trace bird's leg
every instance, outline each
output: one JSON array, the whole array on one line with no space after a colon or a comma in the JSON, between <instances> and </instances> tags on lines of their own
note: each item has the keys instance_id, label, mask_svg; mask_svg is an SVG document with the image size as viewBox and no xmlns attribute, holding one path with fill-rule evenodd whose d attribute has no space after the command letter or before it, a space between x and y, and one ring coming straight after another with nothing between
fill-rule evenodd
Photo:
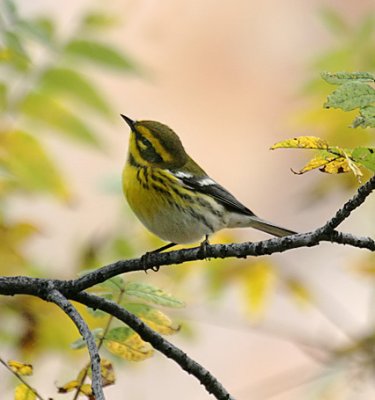
<instances>
[{"instance_id":1,"label":"bird's leg","mask_svg":"<svg viewBox=\"0 0 375 400\"><path fill-rule=\"evenodd\" d=\"M205 260L207 257L207 247L210 243L209 244L208 234L206 234L205 237L205 239L201 242L199 251L199 255L203 257Z\"/></svg>"},{"instance_id":2,"label":"bird's leg","mask_svg":"<svg viewBox=\"0 0 375 400\"><path fill-rule=\"evenodd\" d=\"M163 251L168 249L177 245L177 243L170 242L172 243L169 243L165 245L150 252L147 252L150 254L155 253L159 253Z\"/></svg>"},{"instance_id":3,"label":"bird's leg","mask_svg":"<svg viewBox=\"0 0 375 400\"><path fill-rule=\"evenodd\" d=\"M160 253L161 252L177 245L176 243L171 242L161 247L149 252L146 252L143 256L142 254L141 260L143 265L143 269L147 272L147 265L148 257L152 254ZM161 268L158 266L154 266L150 268L156 272Z\"/></svg>"}]
</instances>

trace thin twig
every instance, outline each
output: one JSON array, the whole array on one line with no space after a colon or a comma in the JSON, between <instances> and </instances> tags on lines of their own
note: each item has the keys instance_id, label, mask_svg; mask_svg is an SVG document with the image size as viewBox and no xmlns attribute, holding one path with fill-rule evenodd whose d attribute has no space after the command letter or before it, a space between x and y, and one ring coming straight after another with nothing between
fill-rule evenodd
<instances>
[{"instance_id":1,"label":"thin twig","mask_svg":"<svg viewBox=\"0 0 375 400\"><path fill-rule=\"evenodd\" d=\"M1 357L0 359L0 363L3 364L6 369L7 369L24 385L32 392L35 394L36 398L40 400L44 400L44 398L38 393L36 389L31 386L23 377L11 368L9 366Z\"/></svg>"},{"instance_id":2,"label":"thin twig","mask_svg":"<svg viewBox=\"0 0 375 400\"><path fill-rule=\"evenodd\" d=\"M107 334L109 330L114 317L113 315L109 314L109 317L106 324L102 335L98 342L97 347L98 352L99 352L103 344ZM83 373L80 381L78 385L74 396L72 400L77 400L80 393L80 391L87 377L90 364L87 364ZM123 288L119 288L120 292L118 298L116 299L116 303L119 304L121 303L123 297L125 292Z\"/></svg>"},{"instance_id":3,"label":"thin twig","mask_svg":"<svg viewBox=\"0 0 375 400\"><path fill-rule=\"evenodd\" d=\"M137 317L115 303L95 295L82 292L72 296L71 299L86 305L92 308L104 311L114 316L125 323L140 335L142 339L150 343L156 349L169 358L173 359L182 369L196 377L209 393L213 394L218 400L235 400L211 373L198 363L192 359L185 353L150 328Z\"/></svg>"},{"instance_id":4,"label":"thin twig","mask_svg":"<svg viewBox=\"0 0 375 400\"><path fill-rule=\"evenodd\" d=\"M91 360L92 376L92 389L96 400L105 400L102 385L100 358L94 338L85 321L84 320L72 304L56 289L52 289L46 296L46 300L54 303L60 307L70 318L75 324L85 341L86 341Z\"/></svg>"},{"instance_id":5,"label":"thin twig","mask_svg":"<svg viewBox=\"0 0 375 400\"><path fill-rule=\"evenodd\" d=\"M364 184L360 187L357 192L350 200L345 203L343 207L336 212L335 216L328 221L322 228L326 232L332 231L338 227L342 222L350 216L351 212L358 208L375 189L375 174Z\"/></svg>"}]
</instances>

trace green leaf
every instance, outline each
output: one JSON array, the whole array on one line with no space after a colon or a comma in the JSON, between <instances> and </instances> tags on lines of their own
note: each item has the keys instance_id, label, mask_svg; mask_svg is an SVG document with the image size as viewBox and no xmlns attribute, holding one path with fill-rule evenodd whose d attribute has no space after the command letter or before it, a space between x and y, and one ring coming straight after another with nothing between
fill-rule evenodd
<instances>
[{"instance_id":1,"label":"green leaf","mask_svg":"<svg viewBox=\"0 0 375 400\"><path fill-rule=\"evenodd\" d=\"M175 298L170 294L158 288L156 288L150 285L138 282L128 282L125 287L125 293L130 296L137 297L152 303L168 307L176 308L180 308L186 306L183 302Z\"/></svg>"},{"instance_id":2,"label":"green leaf","mask_svg":"<svg viewBox=\"0 0 375 400\"><path fill-rule=\"evenodd\" d=\"M0 111L4 111L6 109L7 101L7 89L8 89L7 85L2 82L0 82Z\"/></svg>"},{"instance_id":3,"label":"green leaf","mask_svg":"<svg viewBox=\"0 0 375 400\"><path fill-rule=\"evenodd\" d=\"M375 172L375 148L371 148L357 147L359 148L355 148L352 152L352 158L354 161L359 163L367 168L372 171Z\"/></svg>"},{"instance_id":4,"label":"green leaf","mask_svg":"<svg viewBox=\"0 0 375 400\"><path fill-rule=\"evenodd\" d=\"M105 14L101 11L92 11L87 14L83 17L82 24L82 29L92 30L96 31L100 29L104 29L111 28L119 22L118 18L115 18L113 15Z\"/></svg>"},{"instance_id":5,"label":"green leaf","mask_svg":"<svg viewBox=\"0 0 375 400\"><path fill-rule=\"evenodd\" d=\"M90 62L94 62L102 66L105 66L113 69L125 71L134 69L133 63L125 56L120 52L109 45L88 40L71 40L66 46L65 51L67 55Z\"/></svg>"},{"instance_id":6,"label":"green leaf","mask_svg":"<svg viewBox=\"0 0 375 400\"><path fill-rule=\"evenodd\" d=\"M12 0L3 0L3 4L6 12L8 16L9 17L13 20L17 19L18 17L18 13L17 8L14 1Z\"/></svg>"},{"instance_id":7,"label":"green leaf","mask_svg":"<svg viewBox=\"0 0 375 400\"><path fill-rule=\"evenodd\" d=\"M98 146L99 142L85 122L76 116L56 99L41 92L32 92L25 98L21 107L24 114L44 125L52 127L67 136L85 143Z\"/></svg>"},{"instance_id":8,"label":"green leaf","mask_svg":"<svg viewBox=\"0 0 375 400\"><path fill-rule=\"evenodd\" d=\"M370 105L365 107L360 108L360 115L353 121L352 128L356 128L360 126L364 128L369 127L375 127L375 106Z\"/></svg>"},{"instance_id":9,"label":"green leaf","mask_svg":"<svg viewBox=\"0 0 375 400\"><path fill-rule=\"evenodd\" d=\"M4 133L0 136L0 146L1 152L0 159L0 163L11 175L20 188L37 192L45 192L54 194L64 199L69 199L69 193L54 163L47 154L39 142L34 137L27 133L20 131Z\"/></svg>"},{"instance_id":10,"label":"green leaf","mask_svg":"<svg viewBox=\"0 0 375 400\"><path fill-rule=\"evenodd\" d=\"M113 290L119 291L123 291L125 288L125 282L123 278L119 276L115 276L101 283L100 284L101 287L104 287Z\"/></svg>"},{"instance_id":11,"label":"green leaf","mask_svg":"<svg viewBox=\"0 0 375 400\"><path fill-rule=\"evenodd\" d=\"M16 53L25 57L25 58L29 58L26 51L19 36L14 32L10 31L5 31L4 34L5 42L8 47Z\"/></svg>"},{"instance_id":12,"label":"green leaf","mask_svg":"<svg viewBox=\"0 0 375 400\"><path fill-rule=\"evenodd\" d=\"M113 251L115 255L119 258L130 258L133 254L134 256L134 250L129 240L121 237L118 237L113 239L112 244Z\"/></svg>"},{"instance_id":13,"label":"green leaf","mask_svg":"<svg viewBox=\"0 0 375 400\"><path fill-rule=\"evenodd\" d=\"M321 77L328 83L336 85L340 85L344 84L348 82L375 82L375 75L368 72L338 72L334 73L328 72L322 72Z\"/></svg>"},{"instance_id":14,"label":"green leaf","mask_svg":"<svg viewBox=\"0 0 375 400\"><path fill-rule=\"evenodd\" d=\"M324 105L325 108L339 108L345 111L350 111L360 107L364 107L369 105L375 101L375 89L368 85L363 83L357 82L348 82L338 87L333 93L328 96L327 101Z\"/></svg>"},{"instance_id":15,"label":"green leaf","mask_svg":"<svg viewBox=\"0 0 375 400\"><path fill-rule=\"evenodd\" d=\"M50 95L59 94L64 94L76 99L82 103L89 106L96 111L98 111L105 115L111 115L110 107L99 92L86 77L73 69L65 68L52 68L47 70L41 79L41 87L44 92Z\"/></svg>"},{"instance_id":16,"label":"green leaf","mask_svg":"<svg viewBox=\"0 0 375 400\"><path fill-rule=\"evenodd\" d=\"M80 349L87 347L87 343L82 337L71 343L70 347L75 350ZM96 328L92 330L91 331L91 332L94 337L94 339L101 339L104 331L103 328Z\"/></svg>"},{"instance_id":17,"label":"green leaf","mask_svg":"<svg viewBox=\"0 0 375 400\"><path fill-rule=\"evenodd\" d=\"M12 64L15 68L22 71L26 71L30 64L30 60L28 55L18 34L13 32L7 31L3 35L5 44L9 54L5 57L2 57L2 61L5 61Z\"/></svg>"},{"instance_id":18,"label":"green leaf","mask_svg":"<svg viewBox=\"0 0 375 400\"><path fill-rule=\"evenodd\" d=\"M126 326L125 326L113 328L106 334L105 339L106 340L113 340L121 342L125 341L131 336L134 334L134 331L130 328Z\"/></svg>"},{"instance_id":19,"label":"green leaf","mask_svg":"<svg viewBox=\"0 0 375 400\"><path fill-rule=\"evenodd\" d=\"M55 28L52 20L48 18L34 18L36 19L22 20L18 21L17 26L23 33L28 35L29 37L33 38L41 43L45 44L50 45L53 40Z\"/></svg>"}]
</instances>

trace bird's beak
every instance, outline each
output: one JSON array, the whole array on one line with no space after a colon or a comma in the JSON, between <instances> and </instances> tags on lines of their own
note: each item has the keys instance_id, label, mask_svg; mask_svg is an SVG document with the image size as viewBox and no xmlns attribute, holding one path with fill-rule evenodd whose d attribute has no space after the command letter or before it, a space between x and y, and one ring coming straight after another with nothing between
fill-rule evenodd
<instances>
[{"instance_id":1,"label":"bird's beak","mask_svg":"<svg viewBox=\"0 0 375 400\"><path fill-rule=\"evenodd\" d=\"M130 130L135 130L134 125L135 125L135 121L134 121L126 116L122 114L120 114L121 116L129 126L132 129Z\"/></svg>"}]
</instances>

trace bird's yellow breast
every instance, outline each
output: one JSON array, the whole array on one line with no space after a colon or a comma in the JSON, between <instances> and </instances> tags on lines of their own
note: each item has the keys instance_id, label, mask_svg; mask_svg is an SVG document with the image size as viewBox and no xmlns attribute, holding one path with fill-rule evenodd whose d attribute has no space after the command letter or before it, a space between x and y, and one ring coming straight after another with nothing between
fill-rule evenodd
<instances>
[{"instance_id":1,"label":"bird's yellow breast","mask_svg":"<svg viewBox=\"0 0 375 400\"><path fill-rule=\"evenodd\" d=\"M164 240L176 243L189 243L197 241L206 235L223 228L226 224L222 218L218 218L217 213L221 211L222 207L208 197L204 200L193 192L182 187L172 188L173 181L178 179L164 172L156 171L151 167L140 167L132 165L128 161L123 172L123 189L129 205L140 220L149 230ZM204 201L211 206L206 208L204 205ZM218 209L212 214L214 207Z\"/></svg>"},{"instance_id":2,"label":"bird's yellow breast","mask_svg":"<svg viewBox=\"0 0 375 400\"><path fill-rule=\"evenodd\" d=\"M139 219L147 226L146 221L152 219L154 214L158 212L158 205L160 201L152 195L149 185L145 176L147 176L147 168L138 168L127 163L123 171L122 182L123 180L123 190L126 198L130 206Z\"/></svg>"}]
</instances>

